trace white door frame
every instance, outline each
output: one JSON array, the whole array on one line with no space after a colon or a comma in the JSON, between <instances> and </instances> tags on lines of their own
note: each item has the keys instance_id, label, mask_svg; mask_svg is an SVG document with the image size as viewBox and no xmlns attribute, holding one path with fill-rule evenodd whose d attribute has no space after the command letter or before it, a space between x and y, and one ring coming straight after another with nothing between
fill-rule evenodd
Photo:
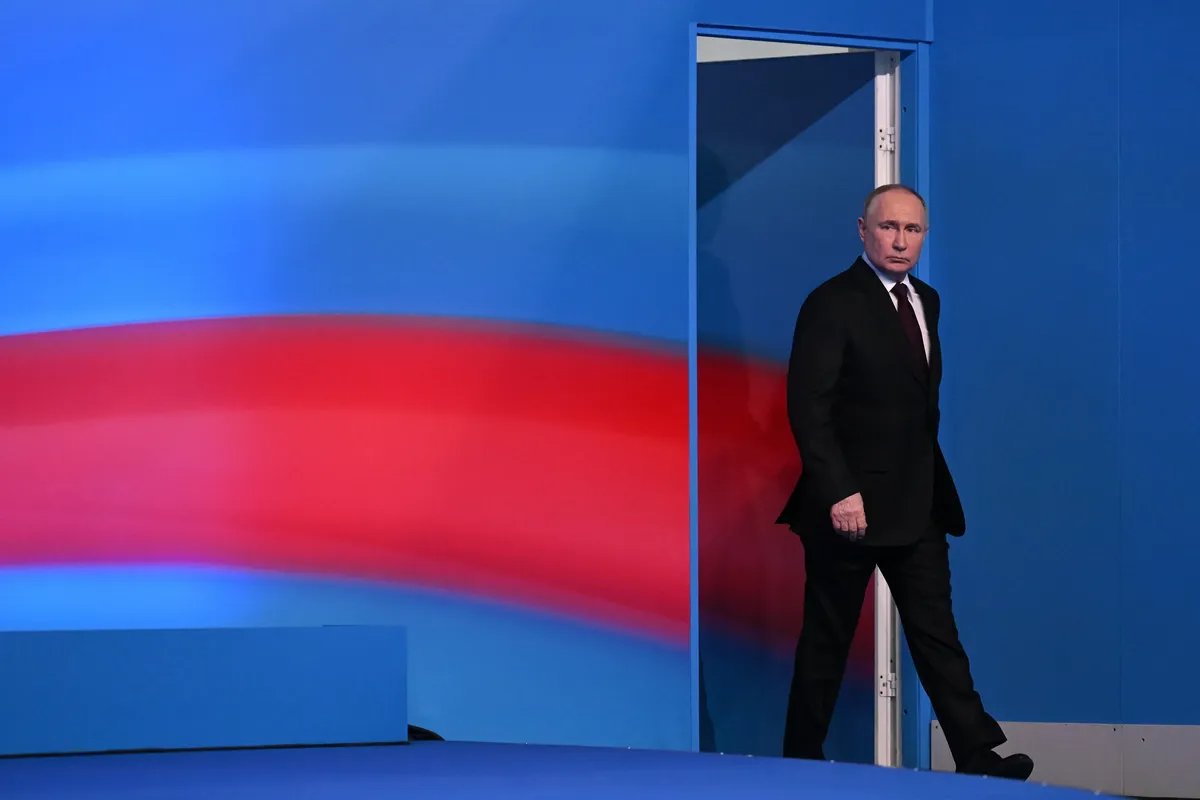
<instances>
[{"instance_id":1,"label":"white door frame","mask_svg":"<svg viewBox=\"0 0 1200 800\"><path fill-rule=\"evenodd\" d=\"M874 735L874 759L878 766L900 767L902 753L899 621L892 594L878 568L875 572L874 615L875 712ZM875 114L876 136L875 163L875 186L900 182L900 53L878 50L875 54Z\"/></svg>"}]
</instances>

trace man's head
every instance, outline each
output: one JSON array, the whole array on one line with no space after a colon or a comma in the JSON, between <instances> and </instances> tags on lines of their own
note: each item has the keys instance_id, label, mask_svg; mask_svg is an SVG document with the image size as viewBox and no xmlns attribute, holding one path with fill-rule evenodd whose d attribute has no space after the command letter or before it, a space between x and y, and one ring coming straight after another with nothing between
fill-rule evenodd
<instances>
[{"instance_id":1,"label":"man's head","mask_svg":"<svg viewBox=\"0 0 1200 800\"><path fill-rule=\"evenodd\" d=\"M928 217L924 199L915 191L898 183L877 188L865 199L863 216L858 219L859 233L868 257L875 266L899 279L915 267L921 252L928 226Z\"/></svg>"}]
</instances>

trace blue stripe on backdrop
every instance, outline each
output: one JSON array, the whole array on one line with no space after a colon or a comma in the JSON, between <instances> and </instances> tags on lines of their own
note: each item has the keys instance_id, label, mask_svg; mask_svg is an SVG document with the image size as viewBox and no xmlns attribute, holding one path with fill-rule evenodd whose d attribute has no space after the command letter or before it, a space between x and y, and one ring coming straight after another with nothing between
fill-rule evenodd
<instances>
[{"instance_id":1,"label":"blue stripe on backdrop","mask_svg":"<svg viewBox=\"0 0 1200 800\"><path fill-rule=\"evenodd\" d=\"M294 313L389 313L491 318L559 324L678 341L686 336L686 287L672 222L685 211L672 187L687 180L686 159L660 153L558 148L349 146L311 149L189 153L27 167L0 174L0 234L10 266L0 278L0 333L200 317ZM669 283L678 274L678 293Z\"/></svg>"},{"instance_id":2,"label":"blue stripe on backdrop","mask_svg":"<svg viewBox=\"0 0 1200 800\"><path fill-rule=\"evenodd\" d=\"M381 140L451 144L479 143L645 149L686 153L689 27L696 22L917 40L927 38L924 0L863 0L853 3L800 0L618 0L564 3L559 0L506 0L447 3L442 0L260 0L254 3L165 4L154 0L6 0L0 13L5 39L5 118L22 122L0 130L0 162L57 161L142 153L266 147L317 146Z\"/></svg>"},{"instance_id":3,"label":"blue stripe on backdrop","mask_svg":"<svg viewBox=\"0 0 1200 800\"><path fill-rule=\"evenodd\" d=\"M687 645L674 646L623 632L586 625L567 618L457 595L377 583L215 568L147 567L8 568L0 571L0 630L321 625L404 625L408 636L409 721L452 739L685 748L690 738Z\"/></svg>"},{"instance_id":4,"label":"blue stripe on backdrop","mask_svg":"<svg viewBox=\"0 0 1200 800\"><path fill-rule=\"evenodd\" d=\"M0 333L170 318L287 311L400 312L540 321L680 341L686 336L688 30L694 21L916 39L925 37L924 2L845 4L783 0L613 0L604 4L530 0L449 5L439 0L336 2L332 0L267 0L251 4L165 4L145 0L9 0L0 12L5 38L4 96L7 124L0 134L5 269L0 277Z\"/></svg>"}]
</instances>

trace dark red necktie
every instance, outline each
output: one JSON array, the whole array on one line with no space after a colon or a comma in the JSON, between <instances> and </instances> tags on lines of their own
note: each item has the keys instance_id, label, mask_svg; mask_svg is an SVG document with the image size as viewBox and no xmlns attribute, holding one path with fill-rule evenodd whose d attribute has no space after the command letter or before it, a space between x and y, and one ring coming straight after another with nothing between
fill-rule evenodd
<instances>
[{"instance_id":1,"label":"dark red necktie","mask_svg":"<svg viewBox=\"0 0 1200 800\"><path fill-rule=\"evenodd\" d=\"M907 284L899 283L893 287L892 292L897 298L897 307L901 324L909 344L912 357L923 372L929 368L920 327L914 310L909 300L909 290Z\"/></svg>"}]
</instances>

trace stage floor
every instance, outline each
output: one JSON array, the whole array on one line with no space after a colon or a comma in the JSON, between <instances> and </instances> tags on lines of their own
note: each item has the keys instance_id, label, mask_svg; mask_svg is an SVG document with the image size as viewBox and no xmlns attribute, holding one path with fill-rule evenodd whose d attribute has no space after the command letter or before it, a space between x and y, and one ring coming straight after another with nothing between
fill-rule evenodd
<instances>
[{"instance_id":1,"label":"stage floor","mask_svg":"<svg viewBox=\"0 0 1200 800\"><path fill-rule=\"evenodd\" d=\"M0 798L55 800L147 800L163 798L186 800L364 800L378 798L435 798L442 800L529 798L579 798L583 800L661 798L788 798L855 800L862 798L959 798L977 800L1026 797L1065 800L1096 797L1095 793L1045 787L1011 781L871 767L740 756L595 748L423 742L404 746L312 748L24 758L0 760Z\"/></svg>"}]
</instances>

